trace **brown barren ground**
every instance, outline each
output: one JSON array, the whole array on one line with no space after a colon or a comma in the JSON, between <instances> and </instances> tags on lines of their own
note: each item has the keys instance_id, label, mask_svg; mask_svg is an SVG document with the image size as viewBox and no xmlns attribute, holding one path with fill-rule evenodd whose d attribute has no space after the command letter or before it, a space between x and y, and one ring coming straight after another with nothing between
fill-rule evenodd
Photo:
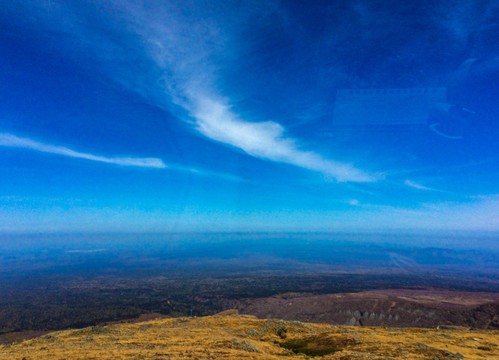
<instances>
[{"instance_id":1,"label":"brown barren ground","mask_svg":"<svg viewBox=\"0 0 499 360\"><path fill-rule=\"evenodd\" d=\"M359 293L359 295L366 294L376 294L393 296L419 303L436 305L449 306L456 305L460 307L466 306L471 307L489 303L499 302L499 293L485 292L475 292L455 291L435 289L418 289L414 290L410 289L386 289L382 290L372 290Z\"/></svg>"},{"instance_id":2,"label":"brown barren ground","mask_svg":"<svg viewBox=\"0 0 499 360\"><path fill-rule=\"evenodd\" d=\"M238 315L233 310L209 317L159 319L141 323L126 323L55 332L38 338L14 344L0 346L0 359L24 360L35 359L174 359L181 358L204 359L280 359L293 358L352 359L499 359L499 330L443 330L404 328L406 329L338 326L276 320L258 320L252 316Z\"/></svg>"},{"instance_id":3,"label":"brown barren ground","mask_svg":"<svg viewBox=\"0 0 499 360\"><path fill-rule=\"evenodd\" d=\"M412 290L395 289L391 290L376 290L357 293L345 293L317 295L294 293L283 294L264 298L248 299L235 301L232 306L238 309L241 314L253 315L261 319L274 318L343 325L401 327L415 327L430 328L455 326L456 327L484 329L499 329L499 293L471 292L463 292L442 290L424 289Z\"/></svg>"}]
</instances>

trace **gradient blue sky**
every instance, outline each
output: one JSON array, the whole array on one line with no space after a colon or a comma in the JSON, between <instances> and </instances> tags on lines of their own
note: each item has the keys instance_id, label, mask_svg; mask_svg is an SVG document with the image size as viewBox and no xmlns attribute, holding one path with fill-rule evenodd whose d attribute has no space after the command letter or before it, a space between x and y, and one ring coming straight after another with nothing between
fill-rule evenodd
<instances>
[{"instance_id":1,"label":"gradient blue sky","mask_svg":"<svg viewBox=\"0 0 499 360\"><path fill-rule=\"evenodd\" d=\"M485 38L479 46L469 42L477 30L494 23L490 14L498 2L490 1L411 1L146 1L9 1L2 5L0 17L0 232L114 231L437 231L499 231L499 177L497 135L497 85L484 83L478 75L464 86L457 81L468 58L480 59L470 66L478 74L480 62L499 67L497 48ZM474 114L471 120L449 119L437 112L439 134L424 123L406 125L425 108L417 99L415 108L400 102L384 104L385 109L353 106L356 118L340 117L337 89L384 89L388 88L445 88L448 103L468 108ZM382 111L388 111L381 123L366 125ZM388 114L397 107L396 120Z\"/></svg>"}]
</instances>

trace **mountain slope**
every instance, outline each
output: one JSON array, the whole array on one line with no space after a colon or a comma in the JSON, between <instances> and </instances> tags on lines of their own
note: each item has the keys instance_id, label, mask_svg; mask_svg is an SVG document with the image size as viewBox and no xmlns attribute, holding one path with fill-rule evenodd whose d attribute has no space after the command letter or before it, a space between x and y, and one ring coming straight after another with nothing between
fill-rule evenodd
<instances>
[{"instance_id":1,"label":"mountain slope","mask_svg":"<svg viewBox=\"0 0 499 360\"><path fill-rule=\"evenodd\" d=\"M0 359L134 359L170 359L181 358L204 359L271 359L300 358L320 356L324 359L424 359L499 359L499 331L484 331L417 329L410 328L404 329L337 326L275 320L259 320L251 316L238 315L230 311L215 316L192 318L172 318L132 324L119 324L56 332L34 339L15 344L0 346Z\"/></svg>"},{"instance_id":2,"label":"mountain slope","mask_svg":"<svg viewBox=\"0 0 499 360\"><path fill-rule=\"evenodd\" d=\"M233 301L230 305L243 314L253 315L259 318L274 318L334 324L372 326L433 328L445 326L454 326L479 329L499 330L499 293L462 292L439 290L399 290L376 290L357 293L348 293L317 295L291 293L271 297Z\"/></svg>"}]
</instances>

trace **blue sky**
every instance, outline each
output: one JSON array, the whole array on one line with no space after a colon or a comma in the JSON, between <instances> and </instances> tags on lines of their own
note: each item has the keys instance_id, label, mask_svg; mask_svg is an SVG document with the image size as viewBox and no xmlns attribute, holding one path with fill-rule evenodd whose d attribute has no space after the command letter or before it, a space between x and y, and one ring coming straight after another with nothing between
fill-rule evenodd
<instances>
[{"instance_id":1,"label":"blue sky","mask_svg":"<svg viewBox=\"0 0 499 360\"><path fill-rule=\"evenodd\" d=\"M314 1L306 3L289 1L219 1L9 1L0 12L0 232L113 231L477 231L499 231L499 181L496 114L498 101L497 74L499 53L486 35L473 37L477 30L495 28L494 1L474 1L449 6L446 2ZM443 98L427 96L423 89L440 89ZM337 94L343 89L361 91L360 95L348 92L344 101ZM461 110L457 116L449 115L452 105Z\"/></svg>"}]
</instances>

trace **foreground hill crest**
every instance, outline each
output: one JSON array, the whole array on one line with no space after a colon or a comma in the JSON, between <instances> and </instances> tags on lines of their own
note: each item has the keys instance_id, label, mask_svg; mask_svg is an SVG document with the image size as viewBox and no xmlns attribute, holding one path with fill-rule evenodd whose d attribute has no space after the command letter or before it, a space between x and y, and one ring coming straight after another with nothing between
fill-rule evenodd
<instances>
[{"instance_id":1,"label":"foreground hill crest","mask_svg":"<svg viewBox=\"0 0 499 360\"><path fill-rule=\"evenodd\" d=\"M0 346L0 359L108 359L170 359L181 358L204 359L272 359L317 357L328 359L499 359L499 331L470 331L462 330L404 329L338 326L277 320L260 320L248 315L238 315L236 311L228 311L214 316L191 318L175 318L155 320L141 323L90 327L82 329L55 332L38 338L14 344Z\"/></svg>"}]
</instances>

